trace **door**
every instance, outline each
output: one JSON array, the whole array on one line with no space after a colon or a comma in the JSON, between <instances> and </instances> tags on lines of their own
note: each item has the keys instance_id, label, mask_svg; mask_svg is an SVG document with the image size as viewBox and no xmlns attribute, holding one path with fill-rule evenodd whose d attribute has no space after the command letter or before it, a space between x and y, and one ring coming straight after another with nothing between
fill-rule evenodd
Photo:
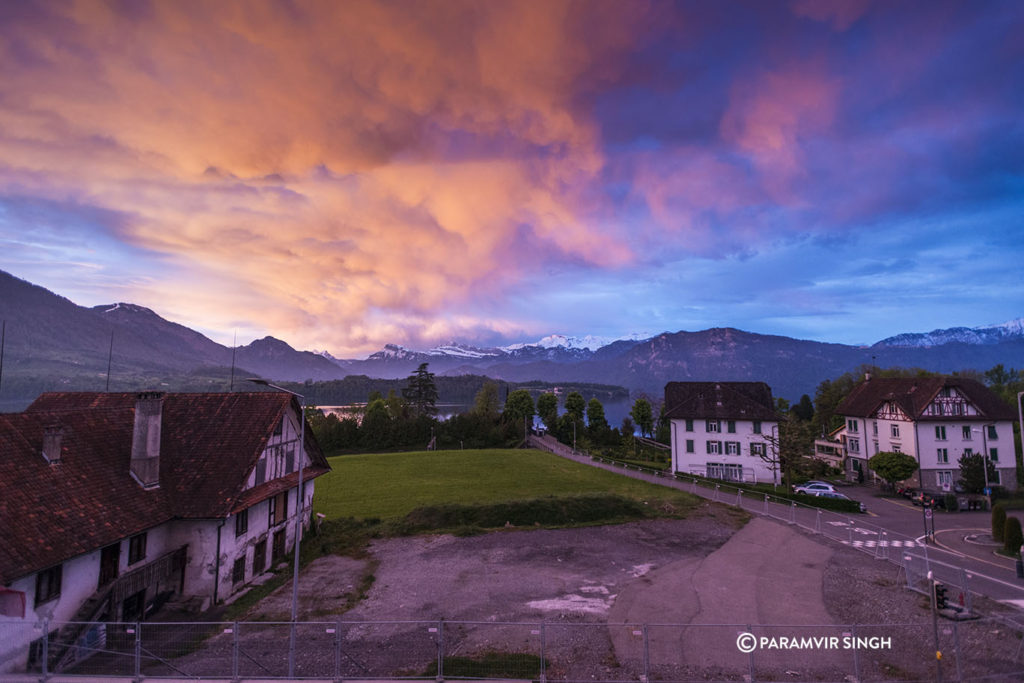
<instances>
[{"instance_id":1,"label":"door","mask_svg":"<svg viewBox=\"0 0 1024 683\"><path fill-rule=\"evenodd\" d=\"M119 569L120 543L105 547L101 550L100 569L98 587L101 588L118 577Z\"/></svg>"}]
</instances>

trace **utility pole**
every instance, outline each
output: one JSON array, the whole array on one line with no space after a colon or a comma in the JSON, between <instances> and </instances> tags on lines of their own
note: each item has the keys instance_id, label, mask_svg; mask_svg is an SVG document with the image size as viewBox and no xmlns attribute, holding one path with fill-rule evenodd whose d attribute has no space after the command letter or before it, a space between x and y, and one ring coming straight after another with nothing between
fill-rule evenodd
<instances>
[{"instance_id":1,"label":"utility pole","mask_svg":"<svg viewBox=\"0 0 1024 683\"><path fill-rule=\"evenodd\" d=\"M933 622L933 630L936 664L936 681L942 683L941 656L942 658L939 642L939 638L937 616L937 600L936 589L937 583L933 578L933 571L928 571L927 576L928 584L930 589L931 607Z\"/></svg>"}]
</instances>

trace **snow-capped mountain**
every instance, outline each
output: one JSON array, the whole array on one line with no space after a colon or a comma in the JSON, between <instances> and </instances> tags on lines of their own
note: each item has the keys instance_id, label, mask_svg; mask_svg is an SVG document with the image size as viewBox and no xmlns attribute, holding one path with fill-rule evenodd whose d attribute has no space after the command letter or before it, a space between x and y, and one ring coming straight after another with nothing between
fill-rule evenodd
<instances>
[{"instance_id":1,"label":"snow-capped mountain","mask_svg":"<svg viewBox=\"0 0 1024 683\"><path fill-rule=\"evenodd\" d=\"M874 344L872 348L881 347L928 348L951 343L957 343L973 345L991 345L1016 339L1024 340L1024 317L1000 324L972 328L958 327L934 330L926 333L905 333L884 339Z\"/></svg>"},{"instance_id":2,"label":"snow-capped mountain","mask_svg":"<svg viewBox=\"0 0 1024 683\"><path fill-rule=\"evenodd\" d=\"M641 341L649 338L653 335L635 333L630 335L618 337L606 337L590 335L579 337L556 334L546 336L536 342L518 343L499 348L507 352L513 352L528 347L537 347L547 349L555 348L578 349L595 351L617 341Z\"/></svg>"}]
</instances>

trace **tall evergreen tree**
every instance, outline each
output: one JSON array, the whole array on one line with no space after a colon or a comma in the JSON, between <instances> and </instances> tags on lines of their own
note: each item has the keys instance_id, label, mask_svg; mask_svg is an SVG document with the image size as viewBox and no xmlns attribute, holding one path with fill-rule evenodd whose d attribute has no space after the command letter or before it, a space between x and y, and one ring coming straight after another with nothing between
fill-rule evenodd
<instances>
[{"instance_id":1,"label":"tall evergreen tree","mask_svg":"<svg viewBox=\"0 0 1024 683\"><path fill-rule=\"evenodd\" d=\"M422 363L414 373L407 378L407 385L402 392L404 397L409 403L417 415L432 415L437 412L436 405L438 394L435 382L435 375L428 371L428 363Z\"/></svg>"}]
</instances>

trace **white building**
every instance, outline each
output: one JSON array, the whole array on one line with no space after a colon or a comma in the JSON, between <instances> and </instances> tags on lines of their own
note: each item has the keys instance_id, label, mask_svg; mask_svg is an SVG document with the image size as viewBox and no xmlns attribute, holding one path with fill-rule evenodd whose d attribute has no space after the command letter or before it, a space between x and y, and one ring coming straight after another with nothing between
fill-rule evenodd
<instances>
[{"instance_id":1,"label":"white building","mask_svg":"<svg viewBox=\"0 0 1024 683\"><path fill-rule=\"evenodd\" d=\"M665 388L666 415L671 425L672 471L734 481L773 483L778 475L778 457L777 452L778 420L770 387L762 382L669 382Z\"/></svg>"},{"instance_id":2,"label":"white building","mask_svg":"<svg viewBox=\"0 0 1024 683\"><path fill-rule=\"evenodd\" d=\"M21 635L0 641L0 673L22 669L40 654L41 631L2 628L17 623L48 623L52 633L47 662L51 672L73 664L74 648L67 647L86 634L62 622L138 621L170 599L193 598L203 606L224 600L281 559L293 547L298 495L299 462L305 470L301 512L307 525L311 511L314 479L330 469L309 429L300 445L301 407L292 395L276 392L201 394L51 393L42 395L24 413L0 415L0 570L0 631Z\"/></svg>"},{"instance_id":3,"label":"white building","mask_svg":"<svg viewBox=\"0 0 1024 683\"><path fill-rule=\"evenodd\" d=\"M1016 418L1014 411L987 388L974 380L954 377L894 378L868 378L856 386L835 411L846 421L838 436L844 445L848 472L858 467L867 472L867 459L882 451L907 453L919 461L922 480L916 475L909 480L911 485L930 490L951 490L959 477L959 458L966 454L986 454L997 469L993 483L1014 490L1017 486L1013 422Z\"/></svg>"}]
</instances>

